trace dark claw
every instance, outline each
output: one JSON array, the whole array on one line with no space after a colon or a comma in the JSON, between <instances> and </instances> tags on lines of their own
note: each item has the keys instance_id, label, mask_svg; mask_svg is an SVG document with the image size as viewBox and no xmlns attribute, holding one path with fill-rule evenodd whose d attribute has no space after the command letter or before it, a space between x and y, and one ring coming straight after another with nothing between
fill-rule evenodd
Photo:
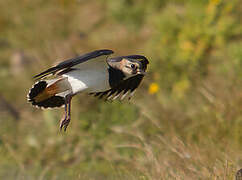
<instances>
[{"instance_id":1,"label":"dark claw","mask_svg":"<svg viewBox=\"0 0 242 180\"><path fill-rule=\"evenodd\" d=\"M64 132L65 132L70 122L70 118L66 118L62 120L61 123L60 127L60 131L62 131L63 126L64 128Z\"/></svg>"}]
</instances>

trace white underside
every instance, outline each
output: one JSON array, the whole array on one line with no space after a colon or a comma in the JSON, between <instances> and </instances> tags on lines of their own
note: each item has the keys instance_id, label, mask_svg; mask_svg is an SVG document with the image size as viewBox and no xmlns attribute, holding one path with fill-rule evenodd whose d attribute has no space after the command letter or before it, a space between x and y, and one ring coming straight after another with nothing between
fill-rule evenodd
<instances>
[{"instance_id":1,"label":"white underside","mask_svg":"<svg viewBox=\"0 0 242 180\"><path fill-rule=\"evenodd\" d=\"M108 73L107 69L98 70L96 69L90 69L86 70L82 69L78 69L69 72L63 75L63 77L66 77L68 82L69 82L71 88L72 94L76 94L80 92L86 92L90 93L95 92L101 92L110 89L109 82L108 83L109 78L108 77Z\"/></svg>"}]
</instances>

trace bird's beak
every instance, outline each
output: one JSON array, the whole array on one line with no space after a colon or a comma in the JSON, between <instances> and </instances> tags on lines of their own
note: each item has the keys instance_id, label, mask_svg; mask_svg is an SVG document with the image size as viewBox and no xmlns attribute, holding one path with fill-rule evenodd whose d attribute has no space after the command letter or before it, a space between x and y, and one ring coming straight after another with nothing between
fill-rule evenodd
<instances>
[{"instance_id":1,"label":"bird's beak","mask_svg":"<svg viewBox=\"0 0 242 180\"><path fill-rule=\"evenodd\" d=\"M142 70L138 70L137 73L138 74L146 75L146 72Z\"/></svg>"}]
</instances>

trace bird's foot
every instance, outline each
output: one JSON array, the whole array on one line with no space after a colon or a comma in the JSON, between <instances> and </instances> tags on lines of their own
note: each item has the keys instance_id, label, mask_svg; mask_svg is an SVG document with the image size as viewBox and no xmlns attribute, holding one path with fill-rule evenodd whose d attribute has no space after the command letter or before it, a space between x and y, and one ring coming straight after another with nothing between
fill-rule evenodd
<instances>
[{"instance_id":1,"label":"bird's foot","mask_svg":"<svg viewBox=\"0 0 242 180\"><path fill-rule=\"evenodd\" d=\"M70 122L70 118L68 117L66 117L62 119L60 123L60 130L61 132L63 127L65 132Z\"/></svg>"}]
</instances>

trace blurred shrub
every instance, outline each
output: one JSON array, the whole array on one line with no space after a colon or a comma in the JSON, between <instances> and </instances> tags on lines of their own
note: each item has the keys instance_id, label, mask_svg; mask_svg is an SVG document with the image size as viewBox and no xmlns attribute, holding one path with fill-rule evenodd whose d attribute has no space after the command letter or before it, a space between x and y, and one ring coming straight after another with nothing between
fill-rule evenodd
<instances>
[{"instance_id":1,"label":"blurred shrub","mask_svg":"<svg viewBox=\"0 0 242 180\"><path fill-rule=\"evenodd\" d=\"M182 94L196 84L200 84L201 78L205 78L209 71L209 66L217 63L211 57L214 52L227 46L230 41L229 37L234 36L233 32L235 29L237 21L233 15L234 5L235 5L233 1L227 3L218 1L209 1L208 4L203 4L199 6L195 3L188 3L182 6L178 4L169 4L166 9L160 13L160 15L154 17L155 30L154 31L154 39L150 46L153 54L154 63L152 67L154 72L159 72L159 80L161 86L176 95ZM225 55L223 51L220 51L220 53Z\"/></svg>"}]
</instances>

